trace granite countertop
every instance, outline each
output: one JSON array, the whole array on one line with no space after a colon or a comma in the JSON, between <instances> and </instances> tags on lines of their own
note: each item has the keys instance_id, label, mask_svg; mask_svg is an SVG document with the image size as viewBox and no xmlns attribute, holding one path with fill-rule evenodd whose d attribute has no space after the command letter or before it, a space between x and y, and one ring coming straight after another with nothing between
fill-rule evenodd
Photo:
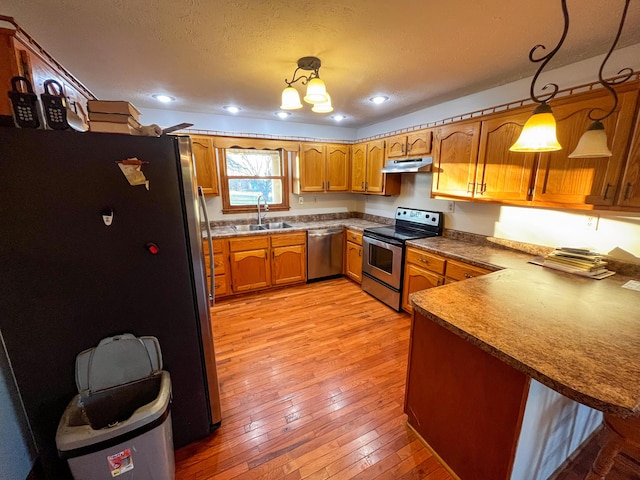
<instances>
[{"instance_id":1,"label":"granite countertop","mask_svg":"<svg viewBox=\"0 0 640 480\"><path fill-rule=\"evenodd\" d=\"M617 274L604 280L595 280L553 270L527 263L534 255L438 237L408 242L412 246L447 257L496 271L487 275L414 293L411 298L416 311L547 386L576 401L596 409L622 417L640 415L640 292L620 287L632 278Z\"/></svg>"},{"instance_id":2,"label":"granite countertop","mask_svg":"<svg viewBox=\"0 0 640 480\"><path fill-rule=\"evenodd\" d=\"M346 227L358 231L362 231L366 228L373 227L382 226L383 224L358 218L346 218L326 220L307 221L303 222L297 221L291 221L284 218L279 218L276 220L266 219L263 223L268 223L271 221L283 221L290 225L292 228L268 230L247 231L237 232L230 226L216 226L211 228L211 234L212 238L225 238L252 235L265 235L277 233L284 233L302 231L306 231L315 229L335 227ZM204 230L202 238L206 238L207 234Z\"/></svg>"}]
</instances>

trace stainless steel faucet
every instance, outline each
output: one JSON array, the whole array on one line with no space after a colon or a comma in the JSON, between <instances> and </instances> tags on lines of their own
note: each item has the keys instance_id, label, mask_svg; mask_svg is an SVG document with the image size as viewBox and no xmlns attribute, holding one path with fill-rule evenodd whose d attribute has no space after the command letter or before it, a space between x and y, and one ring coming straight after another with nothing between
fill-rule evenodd
<instances>
[{"instance_id":1,"label":"stainless steel faucet","mask_svg":"<svg viewBox=\"0 0 640 480\"><path fill-rule=\"evenodd\" d=\"M257 198L257 221L258 225L262 225L262 220L265 218L269 208L267 201L263 194L259 194ZM261 198L264 202L264 210L265 214L261 215L260 208L260 200Z\"/></svg>"}]
</instances>

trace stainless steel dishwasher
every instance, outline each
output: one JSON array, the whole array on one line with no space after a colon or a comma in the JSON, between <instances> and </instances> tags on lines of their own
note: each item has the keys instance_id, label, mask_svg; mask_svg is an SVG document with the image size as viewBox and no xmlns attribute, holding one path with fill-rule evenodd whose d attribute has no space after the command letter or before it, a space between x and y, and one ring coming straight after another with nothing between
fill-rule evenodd
<instances>
[{"instance_id":1,"label":"stainless steel dishwasher","mask_svg":"<svg viewBox=\"0 0 640 480\"><path fill-rule=\"evenodd\" d=\"M312 280L342 274L344 235L343 230L340 226L339 228L327 228L323 229L309 230L307 234L307 276L308 280Z\"/></svg>"}]
</instances>

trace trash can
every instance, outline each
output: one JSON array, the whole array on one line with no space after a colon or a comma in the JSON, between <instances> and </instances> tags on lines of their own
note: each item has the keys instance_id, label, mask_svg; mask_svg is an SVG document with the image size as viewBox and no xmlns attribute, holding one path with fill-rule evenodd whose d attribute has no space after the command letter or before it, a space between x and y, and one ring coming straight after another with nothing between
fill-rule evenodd
<instances>
[{"instance_id":1,"label":"trash can","mask_svg":"<svg viewBox=\"0 0 640 480\"><path fill-rule=\"evenodd\" d=\"M162 370L162 358L159 343L155 337L136 337L130 333L102 339L97 346L81 352L76 358L76 383L79 394L72 399L65 410L59 423L56 435L56 444L60 458L66 459L75 480L109 480L115 478L119 480L174 480L175 470L170 408L171 404L171 382L169 373Z\"/></svg>"}]
</instances>

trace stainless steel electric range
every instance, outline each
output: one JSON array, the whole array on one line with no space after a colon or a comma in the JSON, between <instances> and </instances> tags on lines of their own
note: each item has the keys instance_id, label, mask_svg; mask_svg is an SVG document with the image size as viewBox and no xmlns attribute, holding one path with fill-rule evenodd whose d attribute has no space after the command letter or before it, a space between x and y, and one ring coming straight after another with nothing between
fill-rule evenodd
<instances>
[{"instance_id":1,"label":"stainless steel electric range","mask_svg":"<svg viewBox=\"0 0 640 480\"><path fill-rule=\"evenodd\" d=\"M400 311L402 293L405 247L406 241L442 235L444 222L444 213L409 208L397 207L395 215L395 225L365 229L363 235L363 266L362 289L396 310Z\"/></svg>"}]
</instances>

